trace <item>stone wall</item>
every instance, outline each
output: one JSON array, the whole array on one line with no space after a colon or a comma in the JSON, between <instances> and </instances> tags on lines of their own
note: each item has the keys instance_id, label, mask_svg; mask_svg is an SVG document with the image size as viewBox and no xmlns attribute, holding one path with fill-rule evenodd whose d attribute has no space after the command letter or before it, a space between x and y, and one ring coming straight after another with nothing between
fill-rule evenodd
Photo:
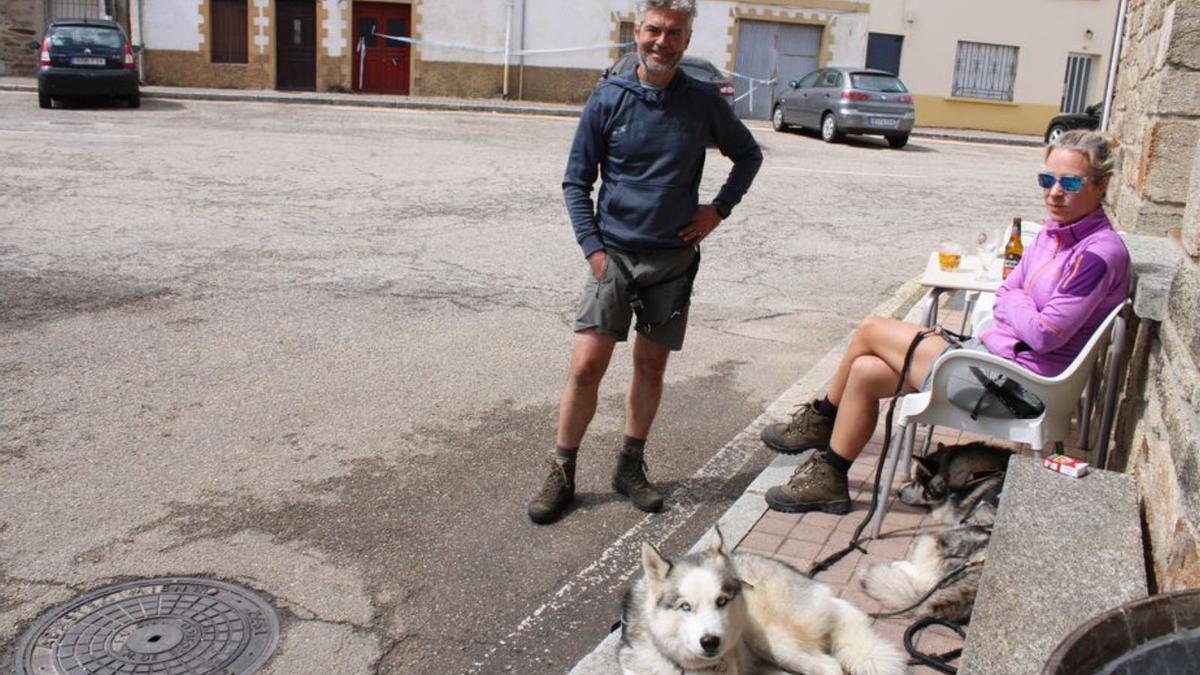
<instances>
[{"instance_id":1,"label":"stone wall","mask_svg":"<svg viewBox=\"0 0 1200 675\"><path fill-rule=\"evenodd\" d=\"M415 74L412 91L415 95L467 98L500 98L503 90L503 65L434 61L418 61L413 68ZM519 92L523 100L580 103L586 101L597 82L599 74L597 70L570 68L524 67L523 77L519 66L509 66L509 97L515 99Z\"/></svg>"},{"instance_id":2,"label":"stone wall","mask_svg":"<svg viewBox=\"0 0 1200 675\"><path fill-rule=\"evenodd\" d=\"M1145 321L1138 335L1130 398L1145 401L1131 410L1136 418L1130 435L1128 469L1138 477L1150 550L1151 572L1159 591L1200 587L1200 319L1200 168L1200 3L1196 0L1129 0L1111 128L1122 140L1126 152L1111 192L1118 229L1168 237L1179 256L1160 322ZM1136 363L1138 354L1144 354L1143 363Z\"/></svg>"},{"instance_id":3,"label":"stone wall","mask_svg":"<svg viewBox=\"0 0 1200 675\"><path fill-rule=\"evenodd\" d=\"M0 76L10 75L25 76L36 74L37 53L27 48L28 42L39 40L44 23L41 2L5 2L0 8Z\"/></svg>"},{"instance_id":4,"label":"stone wall","mask_svg":"<svg viewBox=\"0 0 1200 675\"><path fill-rule=\"evenodd\" d=\"M1200 133L1200 4L1195 0L1129 0L1110 128L1124 143L1125 155L1113 199L1116 216L1126 230L1163 235L1180 223L1187 199L1192 162L1181 160L1181 152L1188 159Z\"/></svg>"}]
</instances>

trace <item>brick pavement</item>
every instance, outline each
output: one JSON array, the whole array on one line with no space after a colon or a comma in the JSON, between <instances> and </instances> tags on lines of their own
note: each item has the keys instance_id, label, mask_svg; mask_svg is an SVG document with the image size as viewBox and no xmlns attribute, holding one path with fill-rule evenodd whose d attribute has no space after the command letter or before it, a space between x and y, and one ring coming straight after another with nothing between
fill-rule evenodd
<instances>
[{"instance_id":1,"label":"brick pavement","mask_svg":"<svg viewBox=\"0 0 1200 675\"><path fill-rule=\"evenodd\" d=\"M764 509L764 513L736 546L735 550L750 551L785 561L806 572L814 562L846 547L857 527L866 518L875 484L874 475L883 441L886 404L885 400L881 407L880 423L868 444L849 472L852 510L843 517L824 513L789 514ZM904 559L916 537L937 532L942 526L930 519L926 509L909 506L894 500L885 518L879 540L869 540L869 530L864 528L862 546L868 553L852 552L815 577L830 587L836 595L849 601L867 613L879 612L883 608L861 590L861 575L872 566ZM935 626L923 632L915 645L925 653L942 653L962 647L962 639L946 627ZM934 429L930 447L934 449L939 441L948 445L986 441L1029 453L1029 448L975 434L939 427ZM873 624L880 633L902 648L904 631L913 621L912 616L873 620ZM949 299L942 303L939 313L941 325L957 327L961 321L960 301ZM925 666L912 666L908 672L914 675L929 675L938 672ZM917 435L914 453L919 453L927 431L923 426ZM893 493L902 483L902 472L898 470L893 485ZM1073 439L1069 439L1065 447L1074 447Z\"/></svg>"}]
</instances>

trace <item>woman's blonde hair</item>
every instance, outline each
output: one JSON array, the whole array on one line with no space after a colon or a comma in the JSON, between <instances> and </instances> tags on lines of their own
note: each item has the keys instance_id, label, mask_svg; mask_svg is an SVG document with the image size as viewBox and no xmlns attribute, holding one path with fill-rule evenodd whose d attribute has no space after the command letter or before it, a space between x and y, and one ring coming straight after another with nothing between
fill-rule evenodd
<instances>
[{"instance_id":1,"label":"woman's blonde hair","mask_svg":"<svg viewBox=\"0 0 1200 675\"><path fill-rule=\"evenodd\" d=\"M1054 140L1047 144L1045 154L1046 158L1055 149L1078 151L1087 157L1092 175L1098 180L1106 180L1112 175L1118 154L1119 141L1113 134L1082 129L1077 129L1062 133Z\"/></svg>"}]
</instances>

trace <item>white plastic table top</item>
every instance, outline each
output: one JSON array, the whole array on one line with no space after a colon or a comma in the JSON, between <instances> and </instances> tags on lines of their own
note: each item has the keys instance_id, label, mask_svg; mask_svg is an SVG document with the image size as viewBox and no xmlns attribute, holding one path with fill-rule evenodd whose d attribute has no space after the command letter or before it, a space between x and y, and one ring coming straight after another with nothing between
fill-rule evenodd
<instances>
[{"instance_id":1,"label":"white plastic table top","mask_svg":"<svg viewBox=\"0 0 1200 675\"><path fill-rule=\"evenodd\" d=\"M972 255L962 255L959 267L953 271L942 271L938 261L938 255L935 251L930 254L926 267L919 280L922 285L943 291L969 291L994 293L1001 284L1000 274L1003 264L999 258L992 261L988 275L981 279L978 274L980 266L979 257Z\"/></svg>"}]
</instances>

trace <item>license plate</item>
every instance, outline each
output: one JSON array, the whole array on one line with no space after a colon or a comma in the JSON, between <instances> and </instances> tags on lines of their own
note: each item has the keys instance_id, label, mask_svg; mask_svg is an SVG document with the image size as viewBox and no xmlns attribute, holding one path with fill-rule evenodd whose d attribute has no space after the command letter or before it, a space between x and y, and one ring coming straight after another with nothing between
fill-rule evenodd
<instances>
[{"instance_id":1,"label":"license plate","mask_svg":"<svg viewBox=\"0 0 1200 675\"><path fill-rule=\"evenodd\" d=\"M899 124L899 120L894 118L883 118L873 117L868 120L870 125L879 127L892 128L896 128Z\"/></svg>"},{"instance_id":2,"label":"license plate","mask_svg":"<svg viewBox=\"0 0 1200 675\"><path fill-rule=\"evenodd\" d=\"M71 57L71 65L98 66L104 66L107 60L103 57Z\"/></svg>"}]
</instances>

